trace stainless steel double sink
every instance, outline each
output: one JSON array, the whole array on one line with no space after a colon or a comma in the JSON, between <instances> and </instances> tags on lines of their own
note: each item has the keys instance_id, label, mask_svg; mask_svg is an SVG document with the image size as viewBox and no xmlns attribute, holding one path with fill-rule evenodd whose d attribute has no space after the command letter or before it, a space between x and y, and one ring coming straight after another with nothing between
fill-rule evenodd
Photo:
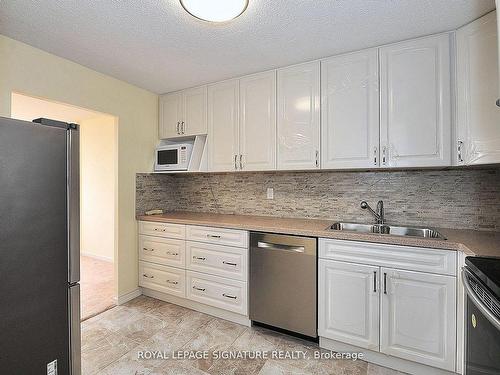
<instances>
[{"instance_id":1,"label":"stainless steel double sink","mask_svg":"<svg viewBox=\"0 0 500 375\"><path fill-rule=\"evenodd\" d=\"M446 238L436 230L431 228L407 227L382 224L364 224L344 222L336 222L326 230L339 231L348 231L362 233L385 234L390 235L415 237L446 240Z\"/></svg>"}]
</instances>

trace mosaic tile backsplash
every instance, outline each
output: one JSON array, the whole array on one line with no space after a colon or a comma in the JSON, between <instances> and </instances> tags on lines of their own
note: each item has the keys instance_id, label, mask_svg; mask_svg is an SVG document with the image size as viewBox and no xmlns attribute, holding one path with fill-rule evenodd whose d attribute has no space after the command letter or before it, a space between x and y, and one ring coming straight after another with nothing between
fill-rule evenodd
<instances>
[{"instance_id":1,"label":"mosaic tile backsplash","mask_svg":"<svg viewBox=\"0 0 500 375\"><path fill-rule=\"evenodd\" d=\"M141 214L150 209L160 208L169 211L185 211L291 217L316 218L371 223L373 219L368 211L360 209L360 202L365 199L373 208L379 199L384 200L387 222L408 225L444 227L449 228L500 231L500 168L486 169L417 170L401 171L339 172L271 172L174 175L150 174L136 174L136 213ZM274 200L266 200L266 190L269 186L274 189Z\"/></svg>"}]
</instances>

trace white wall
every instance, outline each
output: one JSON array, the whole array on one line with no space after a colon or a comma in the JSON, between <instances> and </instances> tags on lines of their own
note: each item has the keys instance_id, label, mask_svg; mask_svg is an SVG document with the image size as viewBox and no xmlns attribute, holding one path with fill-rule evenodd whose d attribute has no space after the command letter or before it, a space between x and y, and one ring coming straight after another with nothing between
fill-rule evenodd
<instances>
[{"instance_id":1,"label":"white wall","mask_svg":"<svg viewBox=\"0 0 500 375\"><path fill-rule=\"evenodd\" d=\"M115 120L109 116L100 116L90 119L80 121L80 177L81 185L80 194L81 210L80 214L81 220L80 234L81 238L80 245L82 255L92 256L106 260L113 261L114 255L115 188L116 180L115 166L116 154L116 146L115 142L116 132Z\"/></svg>"},{"instance_id":2,"label":"white wall","mask_svg":"<svg viewBox=\"0 0 500 375\"><path fill-rule=\"evenodd\" d=\"M115 225L116 215L117 155L116 145L117 131L117 119L112 116L78 107L24 95L13 92L11 100L11 117L27 121L31 121L36 118L43 117L66 122L72 122L80 125L80 202L81 209L80 216L80 246L82 254L92 256L106 260L113 261L115 248Z\"/></svg>"},{"instance_id":3,"label":"white wall","mask_svg":"<svg viewBox=\"0 0 500 375\"><path fill-rule=\"evenodd\" d=\"M118 273L116 278L118 295L123 295L138 288L137 232L135 217L135 173L152 171L154 148L158 140L157 130L158 122L158 95L94 71L77 64L0 35L0 116L10 117L11 109L11 92L17 92L69 104L116 116L118 120L118 217L117 223L117 250L115 254L115 262Z\"/></svg>"}]
</instances>

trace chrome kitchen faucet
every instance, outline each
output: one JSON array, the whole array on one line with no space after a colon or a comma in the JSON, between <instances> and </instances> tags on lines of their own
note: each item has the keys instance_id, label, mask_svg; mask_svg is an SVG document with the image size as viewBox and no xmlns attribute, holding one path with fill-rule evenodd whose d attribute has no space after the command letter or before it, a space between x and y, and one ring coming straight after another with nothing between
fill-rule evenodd
<instances>
[{"instance_id":1,"label":"chrome kitchen faucet","mask_svg":"<svg viewBox=\"0 0 500 375\"><path fill-rule=\"evenodd\" d=\"M364 209L368 209L371 214L375 217L377 224L385 224L384 204L382 200L379 200L377 204L376 211L374 211L366 201L362 201L361 204L361 208Z\"/></svg>"}]
</instances>

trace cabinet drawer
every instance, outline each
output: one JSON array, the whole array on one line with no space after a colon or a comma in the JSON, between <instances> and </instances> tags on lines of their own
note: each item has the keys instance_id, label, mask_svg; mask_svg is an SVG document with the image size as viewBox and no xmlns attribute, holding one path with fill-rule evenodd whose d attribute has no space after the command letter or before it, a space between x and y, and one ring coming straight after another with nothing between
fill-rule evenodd
<instances>
[{"instance_id":1,"label":"cabinet drawer","mask_svg":"<svg viewBox=\"0 0 500 375\"><path fill-rule=\"evenodd\" d=\"M166 293L181 297L185 297L185 270L171 267L139 261L139 286Z\"/></svg>"},{"instance_id":2,"label":"cabinet drawer","mask_svg":"<svg viewBox=\"0 0 500 375\"><path fill-rule=\"evenodd\" d=\"M139 221L139 234L155 236L171 238L180 239L185 239L185 225L155 222Z\"/></svg>"},{"instance_id":3,"label":"cabinet drawer","mask_svg":"<svg viewBox=\"0 0 500 375\"><path fill-rule=\"evenodd\" d=\"M425 272L449 275L456 275L456 265L457 260L455 251L442 250L425 248L401 246L339 240L319 238L319 257L325 259L330 259L361 264L375 265L394 268Z\"/></svg>"},{"instance_id":4,"label":"cabinet drawer","mask_svg":"<svg viewBox=\"0 0 500 375\"><path fill-rule=\"evenodd\" d=\"M185 267L185 241L167 238L139 235L139 259L144 261L178 267Z\"/></svg>"},{"instance_id":5,"label":"cabinet drawer","mask_svg":"<svg viewBox=\"0 0 500 375\"><path fill-rule=\"evenodd\" d=\"M247 281L247 249L190 241L186 241L186 268L190 270L236 279L243 281Z\"/></svg>"},{"instance_id":6,"label":"cabinet drawer","mask_svg":"<svg viewBox=\"0 0 500 375\"><path fill-rule=\"evenodd\" d=\"M223 278L217 276L209 275L191 271L186 271L186 296L188 299L244 315L247 315L247 283L235 280L231 280Z\"/></svg>"},{"instance_id":7,"label":"cabinet drawer","mask_svg":"<svg viewBox=\"0 0 500 375\"><path fill-rule=\"evenodd\" d=\"M187 226L186 233L186 239L192 241L196 241L224 245L247 248L248 246L248 231L220 228L197 226Z\"/></svg>"}]
</instances>

